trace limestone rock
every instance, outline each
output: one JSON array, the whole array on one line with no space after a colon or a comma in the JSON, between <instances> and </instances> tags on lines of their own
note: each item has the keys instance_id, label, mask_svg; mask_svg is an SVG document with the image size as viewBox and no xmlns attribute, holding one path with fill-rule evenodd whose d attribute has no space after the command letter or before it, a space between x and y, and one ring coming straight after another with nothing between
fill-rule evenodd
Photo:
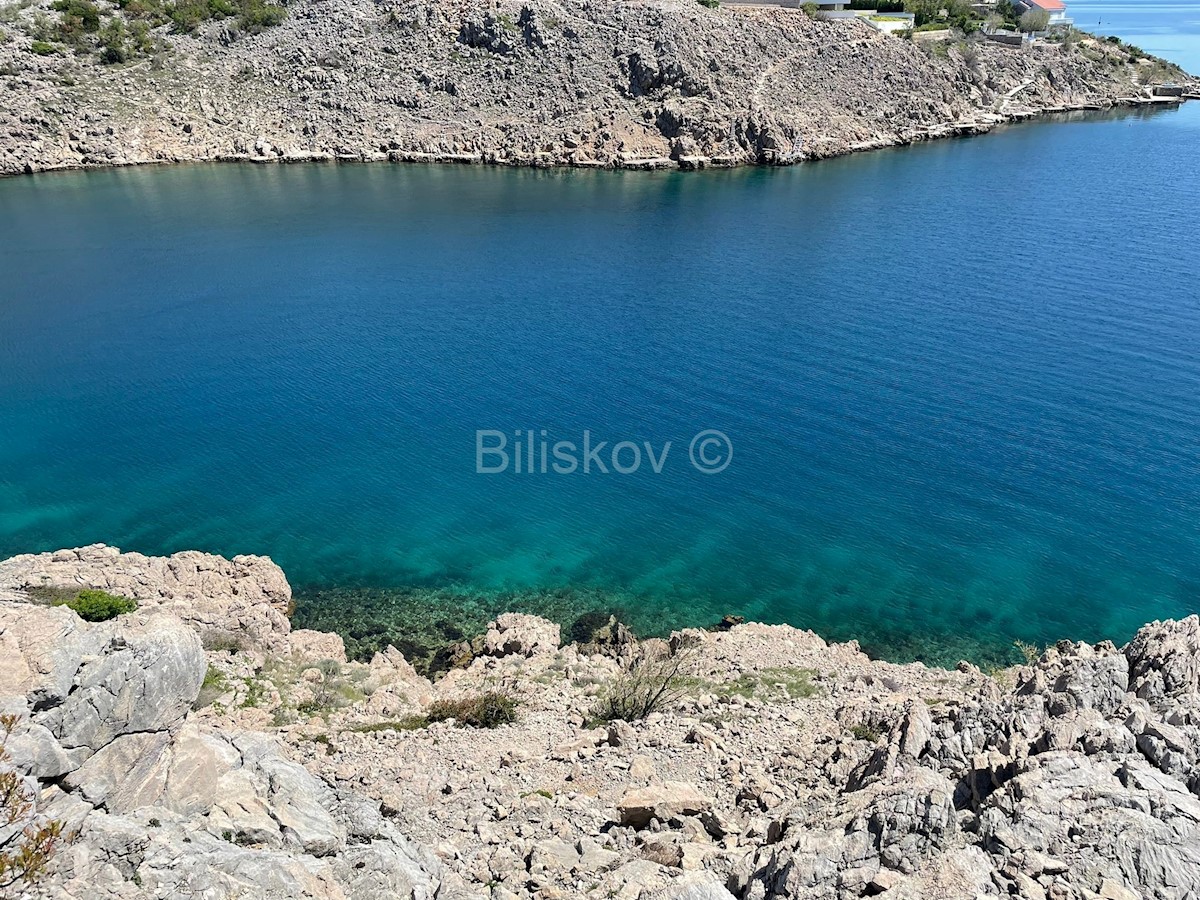
<instances>
[{"instance_id":1,"label":"limestone rock","mask_svg":"<svg viewBox=\"0 0 1200 900\"><path fill-rule=\"evenodd\" d=\"M345 663L347 660L344 642L340 635L307 629L298 629L290 632L289 639L290 652L295 656L314 661L329 660Z\"/></svg>"},{"instance_id":2,"label":"limestone rock","mask_svg":"<svg viewBox=\"0 0 1200 900\"><path fill-rule=\"evenodd\" d=\"M505 656L513 654L530 657L540 653L557 652L561 643L560 625L535 616L516 613L504 613L489 624L483 642L483 653L492 656Z\"/></svg>"},{"instance_id":3,"label":"limestone rock","mask_svg":"<svg viewBox=\"0 0 1200 900\"><path fill-rule=\"evenodd\" d=\"M620 815L621 824L637 828L645 827L653 819L664 821L676 816L696 816L708 811L712 805L711 799L704 796L691 784L671 780L660 785L652 785L630 791L623 796L617 805Z\"/></svg>"},{"instance_id":4,"label":"limestone rock","mask_svg":"<svg viewBox=\"0 0 1200 900\"><path fill-rule=\"evenodd\" d=\"M252 645L272 650L284 649L290 626L291 589L280 568L264 556L237 556L231 560L190 550L167 557L150 557L99 544L87 547L33 555L16 556L0 563L0 589L19 591L34 587L96 588L137 600L142 611L156 609L176 616L200 632L223 632L245 637Z\"/></svg>"},{"instance_id":5,"label":"limestone rock","mask_svg":"<svg viewBox=\"0 0 1200 900\"><path fill-rule=\"evenodd\" d=\"M691 873L678 878L666 888L653 894L653 900L734 900L733 896L717 878L707 873Z\"/></svg>"}]
</instances>

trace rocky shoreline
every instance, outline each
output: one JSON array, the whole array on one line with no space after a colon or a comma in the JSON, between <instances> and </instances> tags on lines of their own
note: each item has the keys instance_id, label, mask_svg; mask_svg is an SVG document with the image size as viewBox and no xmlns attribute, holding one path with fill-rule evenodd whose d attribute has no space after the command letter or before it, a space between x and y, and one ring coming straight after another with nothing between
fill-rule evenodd
<instances>
[{"instance_id":1,"label":"rocky shoreline","mask_svg":"<svg viewBox=\"0 0 1200 900\"><path fill-rule=\"evenodd\" d=\"M187 553L155 559L99 545L0 561L0 712L17 716L0 770L17 771L41 818L63 822L75 839L54 854L45 877L11 896L59 898L605 898L701 900L788 898L967 898L1013 896L1043 900L1184 900L1200 890L1200 619L1151 623L1123 648L1062 642L1010 669L987 674L964 662L953 670L872 661L852 643L828 644L810 631L748 623L639 641L616 625L601 629L587 642L562 646L558 625L516 612L499 616L473 644L473 654L435 682L420 676L394 647L365 662L347 661L341 637L290 628L290 586L270 559ZM644 716L598 716L618 687L664 666L676 673L666 700ZM137 600L137 610L94 624L43 597L90 587ZM465 727L471 702L482 696L504 697L514 706L488 728ZM0 853L10 848L20 829L0 829Z\"/></svg>"},{"instance_id":2,"label":"rocky shoreline","mask_svg":"<svg viewBox=\"0 0 1200 900\"><path fill-rule=\"evenodd\" d=\"M797 9L752 6L708 9L690 0L461 3L448 0L297 0L281 24L257 34L239 33L226 22L212 22L184 35L161 27L150 35L158 49L120 64L104 64L96 53L71 52L37 39L60 15L47 0L21 0L11 4L0 55L6 90L0 110L0 175L80 168L197 161L451 162L522 166L647 169L786 164L949 136L983 133L1002 123L1049 113L1148 104L1148 85L1173 79L1195 93L1198 84L1177 67L1131 49L1092 38L1016 48L976 38L917 43L881 33L862 20L813 20ZM124 21L125 7L99 0L105 22Z\"/></svg>"}]
</instances>

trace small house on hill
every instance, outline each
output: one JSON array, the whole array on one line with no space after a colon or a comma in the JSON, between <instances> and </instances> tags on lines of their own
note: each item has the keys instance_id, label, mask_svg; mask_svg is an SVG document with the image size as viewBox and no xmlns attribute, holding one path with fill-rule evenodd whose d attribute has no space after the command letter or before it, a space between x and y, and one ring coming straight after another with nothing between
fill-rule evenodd
<instances>
[{"instance_id":1,"label":"small house on hill","mask_svg":"<svg viewBox=\"0 0 1200 900\"><path fill-rule=\"evenodd\" d=\"M1067 7L1064 0L1017 0L1016 6L1019 11L1039 10L1047 13L1049 17L1049 27L1053 28L1071 25L1074 21L1067 17Z\"/></svg>"}]
</instances>

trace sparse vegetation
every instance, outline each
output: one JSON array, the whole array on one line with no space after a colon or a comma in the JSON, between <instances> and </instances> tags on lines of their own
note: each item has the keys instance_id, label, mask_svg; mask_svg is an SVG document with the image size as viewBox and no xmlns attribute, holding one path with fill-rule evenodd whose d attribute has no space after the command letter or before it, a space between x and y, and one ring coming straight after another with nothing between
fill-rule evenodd
<instances>
[{"instance_id":1,"label":"sparse vegetation","mask_svg":"<svg viewBox=\"0 0 1200 900\"><path fill-rule=\"evenodd\" d=\"M1038 645L1022 641L1018 639L1014 641L1014 646L1023 658L1026 665L1032 665L1038 661L1042 654L1042 650Z\"/></svg>"},{"instance_id":2,"label":"sparse vegetation","mask_svg":"<svg viewBox=\"0 0 1200 900\"><path fill-rule=\"evenodd\" d=\"M352 725L348 730L360 733L375 733L389 731L407 731L418 730L425 727L429 724L425 717L420 715L414 715L401 719L387 720L376 723Z\"/></svg>"},{"instance_id":3,"label":"sparse vegetation","mask_svg":"<svg viewBox=\"0 0 1200 900\"><path fill-rule=\"evenodd\" d=\"M36 810L36 795L12 766L7 749L8 741L19 722L19 718L12 714L0 715L0 892L7 892L10 888L33 885L45 873L58 847L70 840L62 821L40 819Z\"/></svg>"},{"instance_id":4,"label":"sparse vegetation","mask_svg":"<svg viewBox=\"0 0 1200 900\"><path fill-rule=\"evenodd\" d=\"M873 743L878 741L881 736L880 732L865 724L859 724L852 727L850 730L855 739Z\"/></svg>"},{"instance_id":5,"label":"sparse vegetation","mask_svg":"<svg viewBox=\"0 0 1200 900\"><path fill-rule=\"evenodd\" d=\"M770 700L805 699L814 696L817 692L817 688L812 682L813 671L807 669L772 667L755 672L742 674L735 681L716 686L716 693L727 696L738 695L743 697Z\"/></svg>"},{"instance_id":6,"label":"sparse vegetation","mask_svg":"<svg viewBox=\"0 0 1200 900\"><path fill-rule=\"evenodd\" d=\"M321 677L314 685L312 699L297 705L297 712L306 715L313 715L322 713L361 698L361 693L342 678L342 666L335 660L323 660L314 666L320 673Z\"/></svg>"},{"instance_id":7,"label":"sparse vegetation","mask_svg":"<svg viewBox=\"0 0 1200 900\"><path fill-rule=\"evenodd\" d=\"M516 721L517 701L512 697L499 691L489 691L484 693L455 699L434 701L421 713L374 723L352 725L346 730L366 734L390 731L411 731L423 729L436 722L453 721L462 726L476 728L493 728Z\"/></svg>"},{"instance_id":8,"label":"sparse vegetation","mask_svg":"<svg viewBox=\"0 0 1200 900\"><path fill-rule=\"evenodd\" d=\"M110 594L102 590L86 589L80 591L71 599L54 601L54 605L66 606L86 621L93 622L107 621L120 615L134 612L139 606L135 600L122 596Z\"/></svg>"},{"instance_id":9,"label":"sparse vegetation","mask_svg":"<svg viewBox=\"0 0 1200 900\"><path fill-rule=\"evenodd\" d=\"M34 39L31 50L40 56L69 51L79 54L96 53L102 63L117 64L140 58L151 58L171 48L155 30L165 28L178 33L190 33L209 22L229 20L225 32L227 38L257 33L281 23L287 15L286 5L272 0L115 0L118 10L111 13L91 0L56 0L50 8L57 16L39 11L22 26ZM20 0L0 7L0 21L18 23L20 12L32 3L28 0Z\"/></svg>"},{"instance_id":10,"label":"sparse vegetation","mask_svg":"<svg viewBox=\"0 0 1200 900\"><path fill-rule=\"evenodd\" d=\"M454 720L461 725L480 728L492 728L515 722L517 703L511 696L495 691L490 691L482 694L451 700L442 700L431 703L426 709L423 717L426 723Z\"/></svg>"},{"instance_id":11,"label":"sparse vegetation","mask_svg":"<svg viewBox=\"0 0 1200 900\"><path fill-rule=\"evenodd\" d=\"M806 2L801 5L801 10L811 19L815 19L819 17L820 13L820 9L817 3L809 1L811 2Z\"/></svg>"},{"instance_id":12,"label":"sparse vegetation","mask_svg":"<svg viewBox=\"0 0 1200 900\"><path fill-rule=\"evenodd\" d=\"M228 690L228 684L225 674L210 664L207 669L199 692L192 708L197 710L211 705L216 699Z\"/></svg>"},{"instance_id":13,"label":"sparse vegetation","mask_svg":"<svg viewBox=\"0 0 1200 900\"><path fill-rule=\"evenodd\" d=\"M206 651L236 653L243 651L247 645L243 637L230 631L222 629L210 629L201 634L202 646Z\"/></svg>"},{"instance_id":14,"label":"sparse vegetation","mask_svg":"<svg viewBox=\"0 0 1200 900\"><path fill-rule=\"evenodd\" d=\"M664 658L643 658L612 682L600 697L592 713L592 719L598 723L616 720L637 721L678 701L691 689L691 683L686 675L687 654L678 653Z\"/></svg>"},{"instance_id":15,"label":"sparse vegetation","mask_svg":"<svg viewBox=\"0 0 1200 900\"><path fill-rule=\"evenodd\" d=\"M246 688L246 693L240 705L243 708L257 708L262 702L265 693L263 683L255 678L249 677L243 680Z\"/></svg>"}]
</instances>

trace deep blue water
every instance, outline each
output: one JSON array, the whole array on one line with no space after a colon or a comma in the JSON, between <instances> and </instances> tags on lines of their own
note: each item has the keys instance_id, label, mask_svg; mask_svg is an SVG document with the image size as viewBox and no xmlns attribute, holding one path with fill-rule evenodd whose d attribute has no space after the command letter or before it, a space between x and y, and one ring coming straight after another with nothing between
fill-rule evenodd
<instances>
[{"instance_id":1,"label":"deep blue water","mask_svg":"<svg viewBox=\"0 0 1200 900\"><path fill-rule=\"evenodd\" d=\"M1169 59L1193 74L1200 72L1200 3L1192 0L1089 0L1068 3L1068 14L1074 21L1077 28L1101 35L1115 35L1142 48L1149 53Z\"/></svg>"},{"instance_id":2,"label":"deep blue water","mask_svg":"<svg viewBox=\"0 0 1200 900\"><path fill-rule=\"evenodd\" d=\"M611 594L642 629L708 623L725 612L804 625L896 655L948 658L1022 640L1126 638L1145 620L1194 612L1200 592L1200 210L1200 103L1179 110L1012 127L990 135L777 170L672 174L399 167L187 167L39 176L0 183L0 555L101 541L156 554L187 548L272 555L300 587L453 588L464 595L524 590L520 604L538 608L543 589L592 587ZM545 429L549 440L672 441L662 472L629 474L475 474L476 429ZM728 434L736 451L723 473L702 475L688 463L689 438L710 427ZM416 627L410 605L394 627Z\"/></svg>"}]
</instances>

